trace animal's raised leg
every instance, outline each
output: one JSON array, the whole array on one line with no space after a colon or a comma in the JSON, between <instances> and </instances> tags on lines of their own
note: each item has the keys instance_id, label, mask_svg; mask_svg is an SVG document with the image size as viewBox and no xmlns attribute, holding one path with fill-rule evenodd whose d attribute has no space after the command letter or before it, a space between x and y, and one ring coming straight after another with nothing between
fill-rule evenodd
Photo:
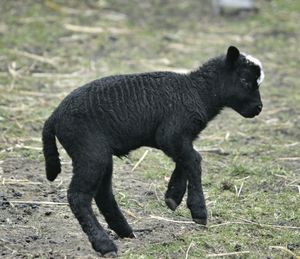
<instances>
[{"instance_id":1,"label":"animal's raised leg","mask_svg":"<svg viewBox=\"0 0 300 259\"><path fill-rule=\"evenodd\" d=\"M184 194L185 190L186 178L188 182L188 192L187 205L191 212L192 217L195 222L203 225L207 224L207 213L203 191L201 181L201 157L197 151L193 147L192 141L187 138L179 139L169 138L169 140L164 142L162 148L165 153L171 157L172 157L176 164L175 175L176 176L172 176L169 185L166 195L166 202L169 207L173 208L168 199L172 199L175 203L174 207L179 204ZM181 170L176 171L177 168Z\"/></svg>"},{"instance_id":2,"label":"animal's raised leg","mask_svg":"<svg viewBox=\"0 0 300 259\"><path fill-rule=\"evenodd\" d=\"M133 230L132 229L127 222L124 216L120 210L116 201L113 194L112 187L112 160L107 170L98 188L95 198L96 203L100 211L103 215L110 228L116 232L121 238L125 237L134 238Z\"/></svg>"},{"instance_id":3,"label":"animal's raised leg","mask_svg":"<svg viewBox=\"0 0 300 259\"><path fill-rule=\"evenodd\" d=\"M167 205L170 209L174 211L181 202L186 191L187 185L187 176L184 172L184 169L180 163L176 163L176 165L175 169L172 174L169 182L167 191L165 195L165 201Z\"/></svg>"},{"instance_id":4,"label":"animal's raised leg","mask_svg":"<svg viewBox=\"0 0 300 259\"><path fill-rule=\"evenodd\" d=\"M103 179L104 173L110 165L110 161L107 155L98 155L99 150L95 150L95 145L90 147L81 147L81 153L77 156L73 156L74 173L68 192L68 200L72 211L79 222L83 230L87 235L94 249L105 256L114 257L117 255L117 247L108 236L97 220L92 210L91 203L99 185Z\"/></svg>"}]
</instances>

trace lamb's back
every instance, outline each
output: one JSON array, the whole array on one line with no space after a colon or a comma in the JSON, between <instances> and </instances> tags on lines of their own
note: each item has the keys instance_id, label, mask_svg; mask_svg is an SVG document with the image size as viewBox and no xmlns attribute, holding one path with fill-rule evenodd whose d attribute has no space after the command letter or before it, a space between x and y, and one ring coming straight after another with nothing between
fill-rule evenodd
<instances>
[{"instance_id":1,"label":"lamb's back","mask_svg":"<svg viewBox=\"0 0 300 259\"><path fill-rule=\"evenodd\" d=\"M108 137L115 147L122 153L121 148L132 149L142 145L154 145L153 140L157 128L164 119L167 118L179 108L181 100L180 91L186 86L182 75L170 72L153 72L151 73L134 74L104 77L91 82L75 90L66 97L61 103L59 108L61 117L71 116L75 121L78 120L78 124L85 124L91 129L99 130Z\"/></svg>"}]
</instances>

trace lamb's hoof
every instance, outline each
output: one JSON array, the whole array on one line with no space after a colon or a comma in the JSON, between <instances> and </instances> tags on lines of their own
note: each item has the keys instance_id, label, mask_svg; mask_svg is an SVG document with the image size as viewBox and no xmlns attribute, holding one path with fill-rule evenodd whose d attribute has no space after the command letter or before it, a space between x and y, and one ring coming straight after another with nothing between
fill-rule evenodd
<instances>
[{"instance_id":1,"label":"lamb's hoof","mask_svg":"<svg viewBox=\"0 0 300 259\"><path fill-rule=\"evenodd\" d=\"M102 257L111 258L117 257L117 247L113 242L112 240L108 239L97 239L99 240L94 240L94 242L92 242L92 246L95 251L101 254Z\"/></svg>"},{"instance_id":2,"label":"lamb's hoof","mask_svg":"<svg viewBox=\"0 0 300 259\"><path fill-rule=\"evenodd\" d=\"M113 251L109 252L108 252L104 254L103 255L104 258L116 258L117 257L117 253Z\"/></svg>"},{"instance_id":3,"label":"lamb's hoof","mask_svg":"<svg viewBox=\"0 0 300 259\"><path fill-rule=\"evenodd\" d=\"M207 219L205 218L193 218L193 221L198 224L203 225L207 225Z\"/></svg>"},{"instance_id":4,"label":"lamb's hoof","mask_svg":"<svg viewBox=\"0 0 300 259\"><path fill-rule=\"evenodd\" d=\"M173 211L175 211L178 205L172 198L165 198L165 202L168 207L169 208Z\"/></svg>"}]
</instances>

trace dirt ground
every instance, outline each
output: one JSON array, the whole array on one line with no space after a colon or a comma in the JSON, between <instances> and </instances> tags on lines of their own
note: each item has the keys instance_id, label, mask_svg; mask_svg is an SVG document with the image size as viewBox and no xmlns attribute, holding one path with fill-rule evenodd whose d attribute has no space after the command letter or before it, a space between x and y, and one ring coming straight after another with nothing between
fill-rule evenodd
<instances>
[{"instance_id":1,"label":"dirt ground","mask_svg":"<svg viewBox=\"0 0 300 259\"><path fill-rule=\"evenodd\" d=\"M222 17L214 17L209 1L137 1L102 0L98 1L73 1L47 0L9 1L1 0L0 15L0 252L0 258L95 258L99 256L92 248L67 204L66 193L72 174L71 162L64 151L60 149L63 171L54 183L49 183L45 176L40 136L43 123L60 101L73 89L96 78L114 74L161 70L184 72L194 69L209 58L224 53L229 45L236 45L243 51L260 58L265 68L266 78L261 90L264 106L263 114L252 120L247 120L227 109L207 127L195 143L195 147L203 156L203 182L209 214L209 223L207 227L202 227L192 222L184 201L175 212L168 210L164 203L164 193L174 164L160 151L144 147L131 153L126 159L114 158L114 193L125 215L135 231L137 239L119 239L109 228L93 204L96 215L118 247L120 258L206 258L214 257L245 258L300 258L300 118L299 69L300 65L299 36L300 5L298 1L258 1L259 13L228 14Z\"/></svg>"},{"instance_id":2,"label":"dirt ground","mask_svg":"<svg viewBox=\"0 0 300 259\"><path fill-rule=\"evenodd\" d=\"M1 256L8 257L57 258L66 256L72 258L93 258L97 256L82 232L67 204L66 191L70 176L70 167L66 168L66 172L60 179L58 183L50 185L45 179L43 163L25 159L7 159L3 165L2 177L9 180L3 182L6 191L1 193L1 242ZM129 196L127 201L137 204L136 208L132 207L130 211L124 210L125 214L135 231L137 239L125 239L121 240L111 231L107 229L111 237L118 245L120 254L127 253L141 248L146 243L159 243L164 240L180 239L180 233L195 228L194 224L185 224L178 229L175 225L165 221L158 221L144 212L143 203L146 198L156 202L162 201L162 196L158 201L155 192L151 186L151 181L141 181L136 177L128 175L131 170L130 166L125 166L118 171L118 177L115 181L116 190L119 194ZM22 176L22 180L10 180L12 174ZM101 216L97 213L100 222L107 228L106 224ZM122 197L119 201L122 205ZM37 175L33 176L32 171Z\"/></svg>"}]
</instances>

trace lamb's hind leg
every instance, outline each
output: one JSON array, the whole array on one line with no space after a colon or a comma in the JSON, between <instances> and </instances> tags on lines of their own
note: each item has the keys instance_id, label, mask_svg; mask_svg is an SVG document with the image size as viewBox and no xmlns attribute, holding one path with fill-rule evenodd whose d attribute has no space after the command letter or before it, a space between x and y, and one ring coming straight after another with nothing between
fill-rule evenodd
<instances>
[{"instance_id":1,"label":"lamb's hind leg","mask_svg":"<svg viewBox=\"0 0 300 259\"><path fill-rule=\"evenodd\" d=\"M127 237L134 238L133 230L132 229L127 222L124 216L120 210L116 201L113 194L112 187L112 162L111 162L99 186L96 194L94 198L98 207L100 211L103 215L110 228L116 232L121 238Z\"/></svg>"},{"instance_id":2,"label":"lamb's hind leg","mask_svg":"<svg viewBox=\"0 0 300 259\"><path fill-rule=\"evenodd\" d=\"M81 154L75 159L73 158L74 173L68 192L68 199L71 209L78 220L83 230L87 235L94 249L102 254L102 255L112 257L117 255L117 247L108 236L97 220L92 210L91 202L97 190L98 185L102 181L104 173L109 165L109 160L104 157L95 156L96 152L82 147Z\"/></svg>"}]
</instances>

